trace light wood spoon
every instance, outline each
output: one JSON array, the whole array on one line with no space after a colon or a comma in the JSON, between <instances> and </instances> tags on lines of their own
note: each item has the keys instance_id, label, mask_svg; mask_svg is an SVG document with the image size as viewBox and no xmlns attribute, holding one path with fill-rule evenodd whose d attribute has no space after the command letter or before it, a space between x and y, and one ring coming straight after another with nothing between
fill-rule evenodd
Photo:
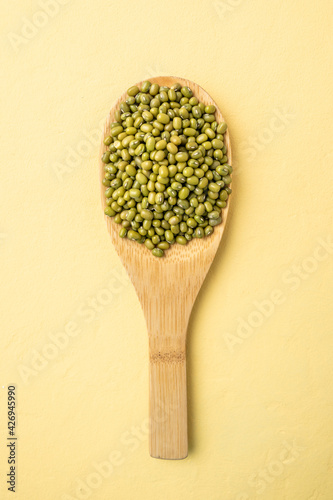
<instances>
[{"instance_id":1,"label":"light wood spoon","mask_svg":"<svg viewBox=\"0 0 333 500\"><path fill-rule=\"evenodd\" d=\"M186 358L186 334L189 319L194 302L214 258L225 228L230 200L227 206L222 212L222 224L215 226L213 235L199 239L194 239L185 246L178 244L172 245L163 258L156 258L146 247L128 239L119 237L120 226L113 222L112 218L105 216L107 227L116 250L134 285L146 319L149 339L150 429L150 455L155 458L174 459L186 458L188 451L187 423ZM224 121L221 111L211 97L198 85L191 81L180 78L164 76L149 79L153 83L157 83L161 86L170 86L178 82L183 86L189 86L199 101L207 105L212 104L216 106L216 118L218 122ZM114 120L114 113L119 107L120 102L126 100L126 91L114 104L105 125L100 151L100 158L107 148L102 141L110 132L110 125ZM99 166L102 208L106 208L105 189L101 182L104 176L104 163L100 160ZM231 150L228 129L225 135L225 144L227 148L228 163L231 164ZM136 85L141 88L141 82Z\"/></svg>"}]
</instances>

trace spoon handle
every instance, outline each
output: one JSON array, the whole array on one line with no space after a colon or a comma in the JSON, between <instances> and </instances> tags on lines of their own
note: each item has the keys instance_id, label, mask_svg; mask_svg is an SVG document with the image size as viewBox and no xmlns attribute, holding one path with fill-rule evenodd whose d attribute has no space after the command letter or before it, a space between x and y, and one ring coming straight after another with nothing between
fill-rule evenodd
<instances>
[{"instance_id":1,"label":"spoon handle","mask_svg":"<svg viewBox=\"0 0 333 500\"><path fill-rule=\"evenodd\" d=\"M155 458L172 459L181 459L186 458L188 451L187 424L187 405L186 382L186 354L184 345L184 349L171 350L163 352L158 352L150 350L150 371L149 375L150 391L150 455Z\"/></svg>"}]
</instances>

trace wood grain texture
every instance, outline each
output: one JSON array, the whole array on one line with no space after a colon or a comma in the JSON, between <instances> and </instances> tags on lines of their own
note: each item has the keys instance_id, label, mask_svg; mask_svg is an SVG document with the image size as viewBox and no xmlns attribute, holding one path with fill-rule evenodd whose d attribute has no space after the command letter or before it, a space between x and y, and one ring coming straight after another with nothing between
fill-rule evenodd
<instances>
[{"instance_id":1,"label":"wood grain texture","mask_svg":"<svg viewBox=\"0 0 333 500\"><path fill-rule=\"evenodd\" d=\"M146 319L149 339L149 350L150 368L149 372L150 390L150 453L152 457L170 459L181 459L186 457L188 452L187 431L186 368L186 335L188 322L194 302L215 255L225 228L230 202L230 196L227 206L222 213L222 223L214 228L214 232L211 236L200 239L194 239L185 246L177 244L172 245L163 258L156 258L146 247L128 239L119 238L120 226L114 223L110 217L105 216L108 230L116 250L134 285ZM158 77L149 79L153 83L168 86L178 82L191 88L195 96L203 103L216 105L216 118L218 122L224 121L222 114L214 100L198 85L191 81L175 77ZM110 124L114 119L114 114L121 101L126 100L126 92L114 103L106 122L100 150L100 158L107 148L102 141L110 133ZM105 189L101 182L104 176L104 163L99 159L99 177L103 211L106 206L104 193ZM225 140L229 165L232 161L229 133L227 129ZM135 85L141 86L141 81Z\"/></svg>"}]
</instances>

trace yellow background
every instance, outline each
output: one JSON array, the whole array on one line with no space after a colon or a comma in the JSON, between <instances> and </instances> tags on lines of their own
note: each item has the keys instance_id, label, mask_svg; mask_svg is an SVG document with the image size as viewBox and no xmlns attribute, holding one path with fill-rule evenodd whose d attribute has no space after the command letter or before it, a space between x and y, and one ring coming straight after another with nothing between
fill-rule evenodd
<instances>
[{"instance_id":1,"label":"yellow background","mask_svg":"<svg viewBox=\"0 0 333 500\"><path fill-rule=\"evenodd\" d=\"M46 2L13 0L1 8L1 183L0 254L1 262L0 499L14 498L4 483L7 471L6 386L11 383L17 384L17 449L18 467L17 500L119 499L198 500L331 500L333 496L332 461L332 373L332 272L333 268L332 175L333 4L328 0L276 1L258 0L178 1L158 2L63 0ZM148 383L146 327L137 297L110 242L102 216L97 171L98 147L102 124L115 98L134 82L157 75L177 75L193 80L205 88L217 102L229 123L234 155L234 193L228 227L212 268L195 305L190 324L188 341L190 454L185 461L152 460L148 453L147 422ZM103 472L107 477L96 476L96 468L105 461Z\"/></svg>"}]
</instances>

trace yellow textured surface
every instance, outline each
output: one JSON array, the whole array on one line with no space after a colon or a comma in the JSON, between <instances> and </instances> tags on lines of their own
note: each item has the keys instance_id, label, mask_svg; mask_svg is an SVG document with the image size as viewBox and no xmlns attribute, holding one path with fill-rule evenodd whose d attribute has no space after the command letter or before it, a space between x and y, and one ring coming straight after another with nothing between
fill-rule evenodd
<instances>
[{"instance_id":1,"label":"yellow textured surface","mask_svg":"<svg viewBox=\"0 0 333 500\"><path fill-rule=\"evenodd\" d=\"M15 498L8 490L6 388L11 382L17 385L17 500L130 499L193 500L329 500L333 499L332 418L333 401L332 322L333 219L332 186L333 2L245 0L142 2L127 1L17 0L5 4L0 20L1 38L1 207L0 230L1 283L0 392L0 498ZM101 211L96 161L102 124L114 99L134 82L159 74L184 76L203 86L218 103L229 124L235 162L234 195L228 228L213 266L196 303L190 323L188 345L190 454L185 461L152 460L147 451L148 354L146 329L140 305L108 237Z\"/></svg>"}]
</instances>

